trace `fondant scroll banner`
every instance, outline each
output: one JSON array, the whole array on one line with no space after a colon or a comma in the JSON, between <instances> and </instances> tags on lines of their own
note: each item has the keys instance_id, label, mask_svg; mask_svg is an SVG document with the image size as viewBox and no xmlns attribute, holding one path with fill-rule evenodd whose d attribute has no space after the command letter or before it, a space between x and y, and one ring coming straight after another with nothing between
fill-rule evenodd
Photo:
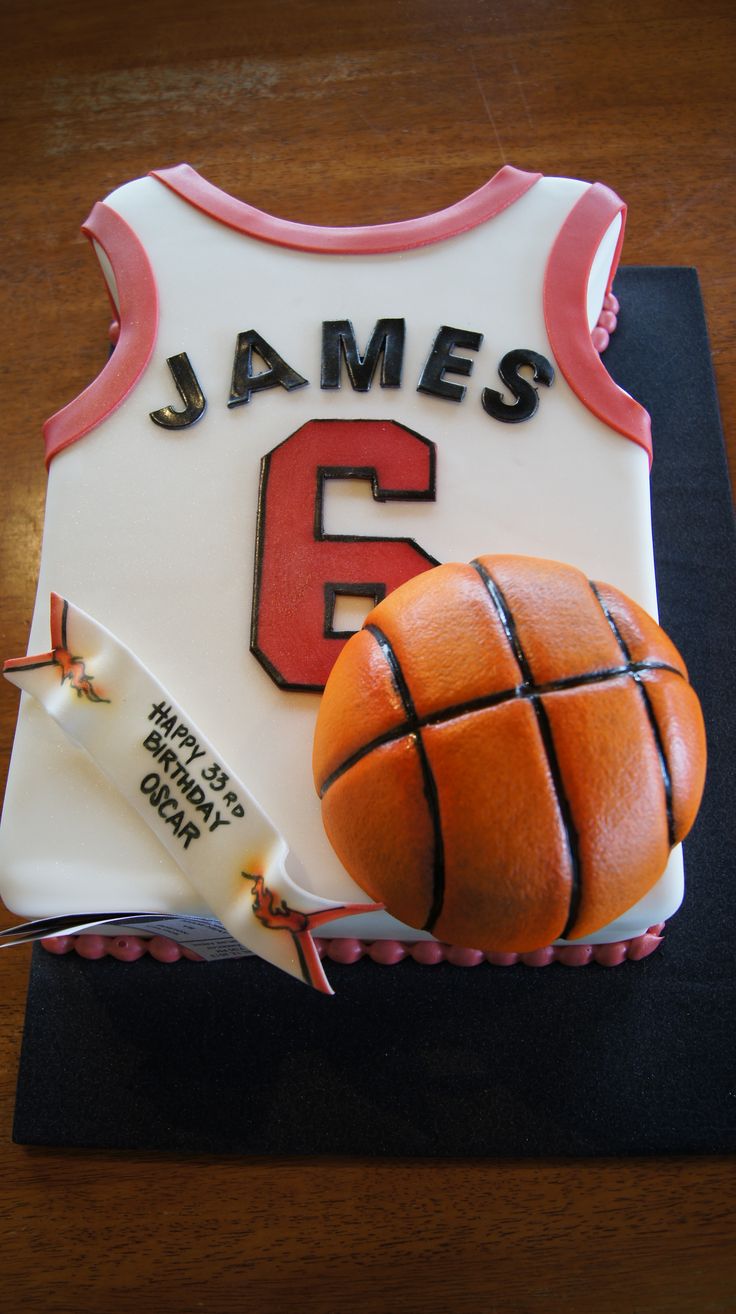
<instances>
[{"instance_id":1,"label":"fondant scroll banner","mask_svg":"<svg viewBox=\"0 0 736 1314\"><path fill-rule=\"evenodd\" d=\"M51 595L51 651L5 662L4 675L24 691L34 696L74 742L83 747L150 827L225 928L247 949L326 993L332 993L311 935L317 927L336 918L375 910L376 904L334 904L295 885L284 868L289 846L236 775L230 771L199 729L130 650L95 620L56 594Z\"/></svg>"}]
</instances>

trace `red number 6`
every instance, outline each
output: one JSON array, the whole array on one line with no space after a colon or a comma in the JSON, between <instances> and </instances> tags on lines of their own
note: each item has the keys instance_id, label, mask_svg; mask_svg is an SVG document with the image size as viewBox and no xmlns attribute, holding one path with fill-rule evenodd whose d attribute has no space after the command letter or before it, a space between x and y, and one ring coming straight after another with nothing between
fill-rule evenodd
<instances>
[{"instance_id":1,"label":"red number 6","mask_svg":"<svg viewBox=\"0 0 736 1314\"><path fill-rule=\"evenodd\" d=\"M371 480L374 500L435 500L435 446L430 441L396 422L368 420L310 420L262 459L257 525L251 650L278 686L287 689L321 690L348 635L332 628L336 595L366 595L379 601L386 593L438 562L411 539L325 534L323 527L324 480L352 478Z\"/></svg>"}]
</instances>

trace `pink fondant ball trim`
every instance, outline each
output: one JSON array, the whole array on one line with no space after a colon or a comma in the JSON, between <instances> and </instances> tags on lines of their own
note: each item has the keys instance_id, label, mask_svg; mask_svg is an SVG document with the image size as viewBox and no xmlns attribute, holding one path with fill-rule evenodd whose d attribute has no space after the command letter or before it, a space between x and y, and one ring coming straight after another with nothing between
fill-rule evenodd
<instances>
[{"instance_id":1,"label":"pink fondant ball trim","mask_svg":"<svg viewBox=\"0 0 736 1314\"><path fill-rule=\"evenodd\" d=\"M167 963L171 963L179 961L183 955L180 945L175 942L160 936L155 936L148 943L148 952L156 961Z\"/></svg>"},{"instance_id":2,"label":"pink fondant ball trim","mask_svg":"<svg viewBox=\"0 0 736 1314\"><path fill-rule=\"evenodd\" d=\"M121 961L128 962L135 961L147 952L143 942L139 937L131 936L119 936L109 941L108 954Z\"/></svg>"},{"instance_id":3,"label":"pink fondant ball trim","mask_svg":"<svg viewBox=\"0 0 736 1314\"><path fill-rule=\"evenodd\" d=\"M608 347L610 340L610 334L598 324L593 330L591 336L592 343L596 350L600 353L604 352Z\"/></svg>"},{"instance_id":4,"label":"pink fondant ball trim","mask_svg":"<svg viewBox=\"0 0 736 1314\"><path fill-rule=\"evenodd\" d=\"M375 941L367 947L367 952L371 960L382 965L391 966L401 962L408 955L405 946L397 941Z\"/></svg>"},{"instance_id":5,"label":"pink fondant ball trim","mask_svg":"<svg viewBox=\"0 0 736 1314\"><path fill-rule=\"evenodd\" d=\"M75 937L68 935L58 935L60 936L46 938L41 941L42 947L52 954L60 956L64 955L72 951L75 947L74 941Z\"/></svg>"},{"instance_id":6,"label":"pink fondant ball trim","mask_svg":"<svg viewBox=\"0 0 736 1314\"><path fill-rule=\"evenodd\" d=\"M603 353L609 345L611 334L617 329L619 305L618 301L614 294L610 292L605 295L602 309L596 325L592 331L591 336L592 345L599 354Z\"/></svg>"},{"instance_id":7,"label":"pink fondant ball trim","mask_svg":"<svg viewBox=\"0 0 736 1314\"><path fill-rule=\"evenodd\" d=\"M95 960L104 957L111 951L112 941L99 934L80 934L76 939L74 947L77 954L86 959Z\"/></svg>"}]
</instances>

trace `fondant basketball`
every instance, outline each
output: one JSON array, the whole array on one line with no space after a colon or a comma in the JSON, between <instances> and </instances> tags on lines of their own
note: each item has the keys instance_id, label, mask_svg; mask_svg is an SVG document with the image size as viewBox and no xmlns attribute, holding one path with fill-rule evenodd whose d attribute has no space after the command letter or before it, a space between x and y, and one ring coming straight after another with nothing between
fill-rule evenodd
<instances>
[{"instance_id":1,"label":"fondant basketball","mask_svg":"<svg viewBox=\"0 0 736 1314\"><path fill-rule=\"evenodd\" d=\"M688 832L697 812L704 782L705 740L701 711L681 656L661 628L636 604L610 585L592 582L570 565L524 557L483 556L468 564L447 564L420 574L382 600L341 652L326 687L316 727L314 773L327 834L343 864L358 885L402 921L455 944L488 950L526 951L562 938L584 938L614 920L641 899L663 873L671 848Z\"/></svg>"}]
</instances>

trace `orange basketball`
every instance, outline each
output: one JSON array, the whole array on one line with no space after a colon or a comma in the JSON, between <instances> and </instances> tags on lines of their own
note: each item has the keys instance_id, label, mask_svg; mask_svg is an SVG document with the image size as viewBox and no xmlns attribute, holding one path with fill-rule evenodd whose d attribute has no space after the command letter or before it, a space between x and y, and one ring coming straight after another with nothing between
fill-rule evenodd
<instances>
[{"instance_id":1,"label":"orange basketball","mask_svg":"<svg viewBox=\"0 0 736 1314\"><path fill-rule=\"evenodd\" d=\"M685 837L696 815L705 777L705 738L701 711L681 657L662 629L637 605L613 587L592 582L570 565L524 557L484 556L469 564L446 564L419 575L381 601L346 645L332 671L321 705L314 744L314 773L327 835L346 869L360 887L402 921L452 943L488 951L529 951L562 937L583 939L622 914L646 894L664 870L671 847Z\"/></svg>"}]
</instances>

